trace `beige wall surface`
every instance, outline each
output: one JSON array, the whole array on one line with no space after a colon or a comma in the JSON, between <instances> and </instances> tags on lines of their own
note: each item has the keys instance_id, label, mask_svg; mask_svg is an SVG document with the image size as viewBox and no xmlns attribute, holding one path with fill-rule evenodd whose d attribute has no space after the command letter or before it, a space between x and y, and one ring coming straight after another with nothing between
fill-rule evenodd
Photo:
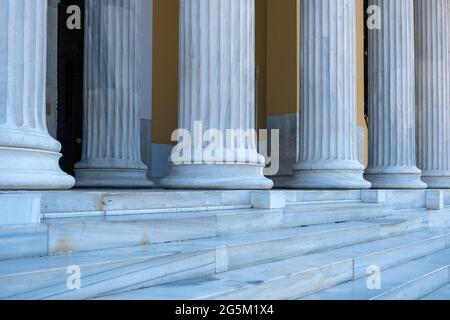
<instances>
[{"instance_id":1,"label":"beige wall surface","mask_svg":"<svg viewBox=\"0 0 450 320\"><path fill-rule=\"evenodd\" d=\"M159 144L170 144L171 133L178 127L178 51L179 43L178 39L179 31L179 0L154 0L153 51L153 91L152 142Z\"/></svg>"},{"instance_id":2,"label":"beige wall surface","mask_svg":"<svg viewBox=\"0 0 450 320\"><path fill-rule=\"evenodd\" d=\"M257 103L258 113L258 127L262 129L266 128L267 108L267 101L266 97L267 87L267 18L268 10L267 2L271 0L256 0L255 10L256 9L256 59L255 59L258 69Z\"/></svg>"},{"instance_id":3,"label":"beige wall surface","mask_svg":"<svg viewBox=\"0 0 450 320\"><path fill-rule=\"evenodd\" d=\"M267 116L273 116L294 113L299 111L299 62L300 58L299 49L299 0L268 0L267 3L267 58L267 91L266 95L267 103Z\"/></svg>"},{"instance_id":4,"label":"beige wall surface","mask_svg":"<svg viewBox=\"0 0 450 320\"><path fill-rule=\"evenodd\" d=\"M357 119L359 127L364 128L365 132L365 162L367 165L368 159L368 128L366 124L364 112L365 103L364 99L365 95L365 88L364 84L365 76L365 67L364 63L365 53L364 41L365 19L364 4L364 0L356 0L356 7L357 15L356 22L357 28L356 32L357 44L357 53L356 57L357 71Z\"/></svg>"},{"instance_id":5,"label":"beige wall surface","mask_svg":"<svg viewBox=\"0 0 450 320\"><path fill-rule=\"evenodd\" d=\"M259 67L258 102L259 128L266 128L266 117L295 113L300 110L300 87L299 83L300 57L299 39L300 23L300 0L256 0L256 62ZM177 126L178 120L178 64L179 0L154 0L154 21L153 92L153 143L170 144L170 135ZM367 137L367 130L364 118L364 19L363 0L355 0L357 8L357 75L357 88L358 126L365 128Z\"/></svg>"}]
</instances>

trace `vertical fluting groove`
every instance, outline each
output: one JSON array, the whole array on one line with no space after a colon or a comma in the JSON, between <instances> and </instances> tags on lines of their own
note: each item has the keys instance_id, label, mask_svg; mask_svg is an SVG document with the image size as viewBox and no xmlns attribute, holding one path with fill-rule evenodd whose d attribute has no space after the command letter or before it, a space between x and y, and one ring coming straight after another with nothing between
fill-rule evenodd
<instances>
[{"instance_id":1,"label":"vertical fluting groove","mask_svg":"<svg viewBox=\"0 0 450 320\"><path fill-rule=\"evenodd\" d=\"M302 56L302 77L303 91L302 95L301 130L303 134L301 145L300 161L332 160L357 161L356 154L356 85L355 62L355 30L354 4L352 0L327 1L323 0L317 1L305 0L302 4L303 17L302 22L302 35L303 39Z\"/></svg>"},{"instance_id":2,"label":"vertical fluting groove","mask_svg":"<svg viewBox=\"0 0 450 320\"><path fill-rule=\"evenodd\" d=\"M272 181L264 177L263 172L266 159L257 153L256 139L251 131L251 137L247 136L245 145L240 143L244 137L230 135L230 130L248 133L255 128L254 110L255 106L254 90L255 74L255 37L254 32L255 0L180 0L179 101L179 127L190 132L192 140L190 146L193 150L188 153L185 149L186 136L182 137L183 160L172 156L169 176L161 181L161 185L168 188L197 189L270 189L273 185ZM197 122L201 122L203 132L198 132ZM249 138L253 140L248 143Z\"/></svg>"},{"instance_id":3,"label":"vertical fluting groove","mask_svg":"<svg viewBox=\"0 0 450 320\"><path fill-rule=\"evenodd\" d=\"M369 127L369 163L367 171L367 177L376 188L410 188L425 187L420 180L420 171L416 165L416 156L415 137L416 133L415 112L414 44L414 0L370 0L368 4L380 7L382 14L382 24L380 29L369 30L368 39L368 101L370 122Z\"/></svg>"},{"instance_id":4,"label":"vertical fluting groove","mask_svg":"<svg viewBox=\"0 0 450 320\"><path fill-rule=\"evenodd\" d=\"M179 119L180 127L193 131L195 121L202 121L204 130L213 129L218 129L225 135L227 129L241 129L246 130L255 128L254 110L255 106L255 51L254 0L216 0L212 1L194 0L181 0L180 7L180 48Z\"/></svg>"},{"instance_id":5,"label":"vertical fluting groove","mask_svg":"<svg viewBox=\"0 0 450 320\"><path fill-rule=\"evenodd\" d=\"M363 179L363 165L358 161L357 153L356 84L356 13L354 0L301 0L301 88L300 135L299 139L300 151L298 161L294 168L294 177L287 185L292 188L323 189L364 189L370 187L370 183Z\"/></svg>"},{"instance_id":6,"label":"vertical fluting groove","mask_svg":"<svg viewBox=\"0 0 450 320\"><path fill-rule=\"evenodd\" d=\"M31 135L37 135L46 141L42 147L54 151L59 151L60 145L48 136L45 114L46 49L47 38L46 33L47 3L43 0L34 1L18 0L3 0L0 4L0 53L0 69L3 74L0 83L0 126L14 130L25 130ZM28 145L27 141L18 144Z\"/></svg>"},{"instance_id":7,"label":"vertical fluting groove","mask_svg":"<svg viewBox=\"0 0 450 320\"><path fill-rule=\"evenodd\" d=\"M51 137L47 129L46 120L46 110L47 36L47 0L0 0L0 190L46 190L69 189L74 185L74 179L61 171L59 164L61 144Z\"/></svg>"},{"instance_id":8,"label":"vertical fluting groove","mask_svg":"<svg viewBox=\"0 0 450 320\"><path fill-rule=\"evenodd\" d=\"M138 33L139 13L135 0L86 0L85 36L85 57L84 108L83 158L78 168L92 167L97 168L126 168L143 169L140 152L139 109L137 73L139 69L139 54L136 48L138 41L137 37Z\"/></svg>"},{"instance_id":9,"label":"vertical fluting groove","mask_svg":"<svg viewBox=\"0 0 450 320\"><path fill-rule=\"evenodd\" d=\"M448 53L449 43L448 36L445 31L448 30L448 0L415 0L415 27L416 79L417 87L416 94L418 139L417 157L419 166L423 171L424 180L432 187L443 187L450 186L450 135L449 122L450 118L449 79L449 62Z\"/></svg>"}]
</instances>

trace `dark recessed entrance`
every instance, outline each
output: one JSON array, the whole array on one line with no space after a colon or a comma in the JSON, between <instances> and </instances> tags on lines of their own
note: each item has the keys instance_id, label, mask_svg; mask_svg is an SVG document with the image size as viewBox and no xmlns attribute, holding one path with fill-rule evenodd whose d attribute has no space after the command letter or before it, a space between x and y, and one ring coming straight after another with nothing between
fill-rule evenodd
<instances>
[{"instance_id":1,"label":"dark recessed entrance","mask_svg":"<svg viewBox=\"0 0 450 320\"><path fill-rule=\"evenodd\" d=\"M83 105L83 73L84 39L84 27L83 22L81 30L76 29L72 30L68 29L66 23L69 16L66 9L73 4L81 7L82 21L84 21L84 0L61 0L58 9L58 97L57 120L57 138L61 142L63 158L61 159L60 164L63 170L70 174L74 174L74 165L81 159L82 147Z\"/></svg>"}]
</instances>

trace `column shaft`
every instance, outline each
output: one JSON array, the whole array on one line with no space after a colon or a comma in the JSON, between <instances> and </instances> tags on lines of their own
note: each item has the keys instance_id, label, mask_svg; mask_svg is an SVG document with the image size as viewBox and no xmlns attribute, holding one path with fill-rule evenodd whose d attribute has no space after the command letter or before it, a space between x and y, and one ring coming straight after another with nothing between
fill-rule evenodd
<instances>
[{"instance_id":1,"label":"column shaft","mask_svg":"<svg viewBox=\"0 0 450 320\"><path fill-rule=\"evenodd\" d=\"M47 0L1 0L0 5L0 189L67 189L73 187L74 179L62 172L59 163L61 144L49 136L46 121L45 92L46 88L46 60L47 44L46 40L47 30Z\"/></svg>"},{"instance_id":2,"label":"column shaft","mask_svg":"<svg viewBox=\"0 0 450 320\"><path fill-rule=\"evenodd\" d=\"M146 166L141 162L140 145L139 100L137 74L139 67L139 57L138 24L139 9L136 0L87 0L85 24L84 109L83 153L81 162L76 165L76 174L77 186L84 187L141 187L150 186L151 182L146 177Z\"/></svg>"},{"instance_id":3,"label":"column shaft","mask_svg":"<svg viewBox=\"0 0 450 320\"><path fill-rule=\"evenodd\" d=\"M448 0L415 0L415 24L416 82L417 87L416 92L418 139L418 150L417 155L419 168L423 171L423 181L428 184L428 188L450 188L450 114L449 83L448 26Z\"/></svg>"},{"instance_id":4,"label":"column shaft","mask_svg":"<svg viewBox=\"0 0 450 320\"><path fill-rule=\"evenodd\" d=\"M295 175L289 186L293 188L320 189L358 189L369 188L371 184L363 179L363 166L357 160L356 92L356 45L355 4L354 0L302 0L301 5L301 102L300 129L300 152L299 163L294 167Z\"/></svg>"},{"instance_id":5,"label":"column shaft","mask_svg":"<svg viewBox=\"0 0 450 320\"><path fill-rule=\"evenodd\" d=\"M368 75L369 79L368 92L369 116L369 165L365 176L372 184L373 188L406 189L426 188L426 186L421 180L421 172L416 165L415 93L414 50L414 0L370 0L368 5L377 5L382 11L382 22L381 29L368 31Z\"/></svg>"},{"instance_id":6,"label":"column shaft","mask_svg":"<svg viewBox=\"0 0 450 320\"><path fill-rule=\"evenodd\" d=\"M174 188L252 189L263 189L272 187L272 182L263 176L264 158L257 153L255 136L249 136L250 143L236 147L230 146L231 138L227 138L230 129L239 129L247 132L254 131L255 123L255 0L241 0L237 1L221 0L208 1L198 0L180 0L180 19L179 126L194 135L196 126L201 138L209 129L210 134L223 142L223 148L219 146L207 154L207 144L200 145L200 152L185 150L191 154L179 163L172 159L170 176L161 182L164 186Z\"/></svg>"}]
</instances>

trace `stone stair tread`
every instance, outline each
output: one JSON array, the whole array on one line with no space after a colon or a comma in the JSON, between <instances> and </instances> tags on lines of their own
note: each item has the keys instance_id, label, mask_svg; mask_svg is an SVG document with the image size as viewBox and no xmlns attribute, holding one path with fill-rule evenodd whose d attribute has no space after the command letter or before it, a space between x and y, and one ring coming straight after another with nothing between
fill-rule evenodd
<instances>
[{"instance_id":1,"label":"stone stair tread","mask_svg":"<svg viewBox=\"0 0 450 320\"><path fill-rule=\"evenodd\" d=\"M301 201L291 201L286 203L286 206L293 207L291 206L314 205L350 205L354 204L355 205L360 204L364 204L365 203L361 200L349 199L351 200L321 200Z\"/></svg>"},{"instance_id":2,"label":"stone stair tread","mask_svg":"<svg viewBox=\"0 0 450 320\"><path fill-rule=\"evenodd\" d=\"M104 263L144 257L158 257L173 254L179 252L187 252L226 245L229 246L273 240L316 233L363 227L368 226L368 223L352 222L347 223L322 225L315 226L269 231L251 233L247 234L227 235L219 237L195 240L189 240L177 243L176 242L142 246L98 250L83 252L78 252L70 254L19 259L0 261L0 277L14 274L18 274L63 267L74 264L91 264Z\"/></svg>"},{"instance_id":3,"label":"stone stair tread","mask_svg":"<svg viewBox=\"0 0 450 320\"><path fill-rule=\"evenodd\" d=\"M381 240L368 244L355 245L344 249L339 249L293 258L283 260L249 267L207 277L203 277L171 283L139 290L109 295L104 297L106 299L147 299L151 300L168 299L213 299L223 297L243 289L247 289L254 285L276 281L285 277L310 271L314 268L325 268L330 265L336 264L337 265L350 261L349 268L353 269L353 259L370 253L374 253L383 250L388 250L407 245L413 245L414 241L418 242L439 236L439 233L426 231L414 234L393 238L393 242L390 247L387 241Z\"/></svg>"},{"instance_id":4,"label":"stone stair tread","mask_svg":"<svg viewBox=\"0 0 450 320\"><path fill-rule=\"evenodd\" d=\"M391 206L384 203L365 203L361 201L355 201L330 201L308 202L288 203L286 206L285 211L292 212L290 211L303 212L309 212L325 210L342 211L363 209L361 210L374 209L382 209L391 210Z\"/></svg>"},{"instance_id":5,"label":"stone stair tread","mask_svg":"<svg viewBox=\"0 0 450 320\"><path fill-rule=\"evenodd\" d=\"M304 300L371 300L382 299L395 290L406 288L405 286L424 277L429 276L436 272L443 271L447 275L446 280L448 284L448 274L450 263L450 249L444 250L390 269L382 271L381 276L381 289L377 290L369 290L367 284L368 276L357 280L338 285L330 289L302 298Z\"/></svg>"},{"instance_id":6,"label":"stone stair tread","mask_svg":"<svg viewBox=\"0 0 450 320\"><path fill-rule=\"evenodd\" d=\"M392 208L392 207L385 204L371 204L359 202L352 202L354 203L336 205L336 204L323 205L301 206L294 206L286 207L284 211L284 226L289 227L329 223L337 222L358 221L383 217L390 217L398 214Z\"/></svg>"},{"instance_id":7,"label":"stone stair tread","mask_svg":"<svg viewBox=\"0 0 450 320\"><path fill-rule=\"evenodd\" d=\"M384 237L391 237L423 230L422 228L405 228L404 223L418 215L409 213L400 218L376 223L372 221L337 223L241 234L228 235L178 242L173 242L137 247L128 246L121 249L107 249L56 256L11 260L0 263L0 280L10 288L4 292L4 297L25 299L76 298L91 298L103 294L156 286L163 283L172 283L177 281L215 274L217 269L217 250L227 250L229 270L241 269L290 258L323 252L332 248L379 240ZM70 265L82 266L84 287L81 293L68 292L65 287L66 269ZM353 254L343 255L325 253L336 260L340 268L351 269L351 280L353 276ZM408 234L400 244L407 244L411 241L419 241L436 235L428 232L418 236ZM342 234L341 241L335 245L332 239ZM389 235L379 228L383 225L388 225ZM166 264L171 265L167 271L160 268ZM383 242L379 246L381 250L388 245ZM368 254L375 247L368 247ZM245 256L251 251L251 259ZM330 282L340 277L333 276ZM317 271L309 271L318 276ZM348 276L345 272L341 277ZM397 224L402 224L398 230ZM20 279L19 286L16 279Z\"/></svg>"},{"instance_id":8,"label":"stone stair tread","mask_svg":"<svg viewBox=\"0 0 450 320\"><path fill-rule=\"evenodd\" d=\"M395 237L391 237L379 240L346 247L342 248L334 249L332 252L333 255L343 257L349 257L364 256L376 254L387 250L391 250L399 247L411 245L416 243L438 238L442 238L443 246L445 243L445 238L446 234L438 231L432 231L426 230L422 231L413 233Z\"/></svg>"},{"instance_id":9,"label":"stone stair tread","mask_svg":"<svg viewBox=\"0 0 450 320\"><path fill-rule=\"evenodd\" d=\"M398 212L394 212L394 214L386 216L367 219L362 219L358 221L366 223L387 224L400 223L406 221L404 220L419 218L423 218L428 220L427 211L419 210L418 211Z\"/></svg>"},{"instance_id":10,"label":"stone stair tread","mask_svg":"<svg viewBox=\"0 0 450 320\"><path fill-rule=\"evenodd\" d=\"M322 268L326 265L339 264L343 260L326 254L316 254L305 257L299 257L263 264L219 274L213 276L203 277L171 283L164 285L105 296L100 298L106 300L189 300L218 299L231 293L269 283L292 275L305 273L314 269Z\"/></svg>"},{"instance_id":11,"label":"stone stair tread","mask_svg":"<svg viewBox=\"0 0 450 320\"><path fill-rule=\"evenodd\" d=\"M450 284L448 284L436 291L428 295L421 300L445 300L450 300Z\"/></svg>"},{"instance_id":12,"label":"stone stair tread","mask_svg":"<svg viewBox=\"0 0 450 320\"><path fill-rule=\"evenodd\" d=\"M79 215L106 214L115 214L145 211L153 212L188 211L195 211L200 208L213 208L250 206L250 191L241 190L237 191L203 190L173 190L151 189L146 190L142 189L134 190L108 190L104 189L92 190L78 189L62 193L54 192L42 192L43 211L44 217L56 218L61 217L61 218Z\"/></svg>"},{"instance_id":13,"label":"stone stair tread","mask_svg":"<svg viewBox=\"0 0 450 320\"><path fill-rule=\"evenodd\" d=\"M83 266L83 289L78 291L69 291L65 288L67 261L59 260L60 270L48 272L44 269L42 275L50 276L49 280L42 281L40 274L36 273L36 264L28 267L30 274L23 273L0 276L0 280L12 286L5 294L3 298L14 299L56 299L91 298L107 292L120 291L131 288L135 289L202 276L215 274L217 269L216 247L220 245L227 245L232 254L228 263L236 268L242 268L247 266L290 257L294 252L294 256L320 251L315 248L310 248L311 237L321 239L328 232L339 232L364 234L373 229L369 224L359 223L346 223L311 227L231 236L227 236L177 244L171 244L177 254L148 257L143 256L131 261L122 258L118 263L107 259L104 265L89 266ZM281 247L289 247L280 253L272 254L268 247L280 246L281 239ZM296 242L305 235L309 239L298 248ZM253 249L250 261L245 257L249 248ZM10 271L17 263L10 262ZM191 251L181 252L183 246ZM18 281L13 279L20 279L20 287L18 287ZM33 281L33 286L28 285L29 281ZM326 246L331 247L327 241Z\"/></svg>"},{"instance_id":14,"label":"stone stair tread","mask_svg":"<svg viewBox=\"0 0 450 320\"><path fill-rule=\"evenodd\" d=\"M236 234L210 238L158 244L147 246L138 246L118 248L106 249L72 253L62 255L17 259L0 261L0 276L11 274L34 272L41 269L59 268L62 266L67 266L69 263L86 264L106 263L112 261L119 261L125 259L129 259L147 257L159 257L179 252L186 252L198 250L198 249L225 246L233 246L248 243L262 242L272 240L288 238L317 233L356 228L363 228L372 225L374 219L356 222L335 223L277 230L265 231L243 234ZM434 235L438 235L439 231L417 232L412 235L407 235L403 237L408 241L414 237L422 237L426 238ZM379 222L386 224L390 222L397 222L397 219L383 219ZM388 238L394 240L386 240L381 242L389 246L390 241L395 241L395 238ZM362 245L370 248L374 245L370 242ZM417 214L408 212L403 218L407 218L412 214ZM356 250L351 247L342 250L352 250Z\"/></svg>"},{"instance_id":15,"label":"stone stair tread","mask_svg":"<svg viewBox=\"0 0 450 320\"><path fill-rule=\"evenodd\" d=\"M209 210L178 212L154 213L146 213L134 214L118 215L86 216L80 216L45 219L44 222L51 224L57 224L87 222L85 223L94 222L127 222L131 223L136 222L146 222L164 220L180 220L217 217L218 216L232 216L246 214L254 214L262 212L279 211L278 209L265 209L243 208L237 209Z\"/></svg>"},{"instance_id":16,"label":"stone stair tread","mask_svg":"<svg viewBox=\"0 0 450 320\"><path fill-rule=\"evenodd\" d=\"M319 192L312 190L304 190L300 191L288 190L285 193L288 203L295 202L302 202L325 201L361 201L361 191L353 190L355 191L343 190L345 191L337 190L324 190Z\"/></svg>"},{"instance_id":17,"label":"stone stair tread","mask_svg":"<svg viewBox=\"0 0 450 320\"><path fill-rule=\"evenodd\" d=\"M211 256L217 246L226 245L230 248L248 243L261 241L269 241L284 237L299 236L303 231L304 235L342 229L364 227L368 224L354 223L348 223L304 228L283 230L284 234L273 232L262 232L255 239L255 234L219 237L214 239L195 240L178 243L171 243L146 247L139 247L105 250L62 256L47 257L9 261L0 265L0 279L12 279L16 276L27 276L26 272L39 277L39 272L53 271L60 268L59 274L65 275L65 268L70 265L77 265L88 271L90 266L99 266L99 271L85 272L84 285L88 290L98 290L99 285L104 288L97 292L110 292L109 288L115 288L111 283L112 279L123 276L131 278L132 287L137 288L145 286L137 286L136 281L140 281L138 274L161 265L162 261L182 262L186 259L191 259L196 256L207 256L206 262L211 260ZM356 254L362 255L379 251L392 249L396 246L409 245L438 236L436 232L425 231L392 238L394 246L389 246L388 242L384 240L375 241L370 244L363 244L350 247L346 251L339 249L323 253L343 264L347 261L347 267L353 270L355 263L348 264L348 260L352 260ZM10 296L26 299L35 297L44 298L58 297L59 294L66 294L63 286L53 281L49 287L36 287L29 292ZM113 290L127 289L126 285ZM197 264L197 268L202 269L202 264ZM262 259L259 263L270 262ZM93 289L89 289L90 285L94 285ZM271 261L278 260L275 256ZM187 279L194 278L188 275ZM181 280L176 278L177 273L174 281ZM237 268L245 268L245 265ZM209 270L214 266L208 266ZM105 281L105 285L100 284Z\"/></svg>"}]
</instances>

